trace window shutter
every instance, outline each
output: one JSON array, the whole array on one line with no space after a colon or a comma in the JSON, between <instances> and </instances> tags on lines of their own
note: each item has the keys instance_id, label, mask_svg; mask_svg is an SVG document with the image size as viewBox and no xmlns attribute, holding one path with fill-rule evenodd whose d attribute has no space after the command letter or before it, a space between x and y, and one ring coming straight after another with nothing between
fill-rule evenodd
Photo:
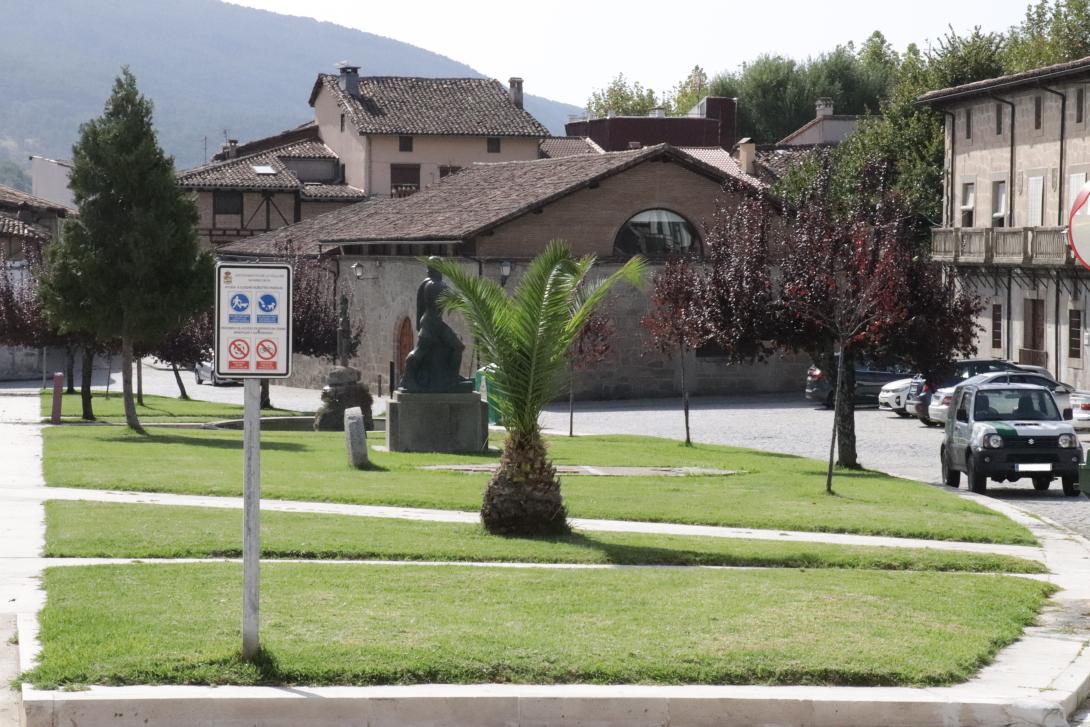
<instances>
[{"instance_id":1,"label":"window shutter","mask_svg":"<svg viewBox=\"0 0 1090 727\"><path fill-rule=\"evenodd\" d=\"M1033 176L1028 178L1027 211L1027 226L1041 226L1043 217L1043 176Z\"/></svg>"},{"instance_id":2,"label":"window shutter","mask_svg":"<svg viewBox=\"0 0 1090 727\"><path fill-rule=\"evenodd\" d=\"M1069 176L1069 181L1067 193L1067 207L1065 216L1065 220L1069 216L1079 192L1086 181L1086 173L1074 173ZM1084 208L1079 214L1086 215L1088 211Z\"/></svg>"}]
</instances>

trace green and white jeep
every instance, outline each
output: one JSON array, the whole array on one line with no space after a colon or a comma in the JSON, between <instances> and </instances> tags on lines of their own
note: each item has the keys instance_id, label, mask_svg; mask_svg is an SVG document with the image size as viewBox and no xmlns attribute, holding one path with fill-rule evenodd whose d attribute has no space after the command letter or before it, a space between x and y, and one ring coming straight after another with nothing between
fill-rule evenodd
<instances>
[{"instance_id":1,"label":"green and white jeep","mask_svg":"<svg viewBox=\"0 0 1090 727\"><path fill-rule=\"evenodd\" d=\"M960 485L960 472L965 472L972 492L984 493L988 478L999 481L1012 481L1030 477L1036 490L1047 490L1054 478L1061 478L1064 495L1076 496L1080 493L1078 480L1079 466L1083 459L1083 450L1071 423L1071 409L1059 411L1053 394L1043 387L1024 384L969 384L957 387L951 406L951 415L947 417L944 441L940 453L944 483L953 487Z\"/></svg>"}]
</instances>

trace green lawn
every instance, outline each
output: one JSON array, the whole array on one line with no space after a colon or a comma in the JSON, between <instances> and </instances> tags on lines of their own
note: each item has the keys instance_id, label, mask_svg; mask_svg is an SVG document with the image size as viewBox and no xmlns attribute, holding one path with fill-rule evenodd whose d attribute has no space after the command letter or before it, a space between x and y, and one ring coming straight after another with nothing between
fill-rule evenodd
<instances>
[{"instance_id":1,"label":"green lawn","mask_svg":"<svg viewBox=\"0 0 1090 727\"><path fill-rule=\"evenodd\" d=\"M570 516L659 521L762 528L892 535L921 538L1031 544L1035 542L1029 531L997 512L929 486L870 472L841 472L835 480L836 496L824 495L824 464L815 460L735 448L706 445L686 447L672 440L630 436L550 437L550 453L558 464L613 465L690 465L736 470L731 476L563 477L563 491ZM182 430L141 436L120 428L56 427L45 429L45 478L53 486L239 496L242 488L241 431ZM267 432L262 434L262 494L269 498L478 510L488 475L418 470L422 464L495 462L498 455L469 456L372 452L372 470L357 471L348 467L341 433ZM372 444L383 442L382 433L372 433Z\"/></svg>"},{"instance_id":2,"label":"green lawn","mask_svg":"<svg viewBox=\"0 0 1090 727\"><path fill-rule=\"evenodd\" d=\"M586 532L559 538L534 539L493 537L476 525L330 515L262 512L262 553L269 558L310 558L681 565L762 566L800 568L830 568L1041 573L1047 570L1038 562L1004 556L921 549L840 546L824 544L626 533ZM54 501L46 502L46 557L105 557L172 558L234 557L241 556L241 512L221 509L127 504Z\"/></svg>"},{"instance_id":3,"label":"green lawn","mask_svg":"<svg viewBox=\"0 0 1090 727\"><path fill-rule=\"evenodd\" d=\"M201 422L243 418L243 407L235 404L182 399L151 395L144 395L145 406L137 405L137 414L144 423L185 422ZM112 392L108 399L103 391L92 391L92 405L97 421L112 423L124 423L123 399L120 391ZM82 406L80 393L62 395L62 421L82 422ZM52 391L43 391L41 395L41 417L50 418L52 411ZM280 409L271 409L262 411L262 416L296 416L299 412Z\"/></svg>"},{"instance_id":4,"label":"green lawn","mask_svg":"<svg viewBox=\"0 0 1090 727\"><path fill-rule=\"evenodd\" d=\"M238 661L241 567L233 563L55 567L45 573L48 602L41 615L41 664L23 679L38 685L195 683L360 684L516 682L541 683L625 683L933 685L964 681L1022 633L1053 589L1048 584L1010 576L860 571L715 571L684 569L634 569L575 571L504 568L268 563L262 567L262 635L268 658L258 667Z\"/></svg>"}]
</instances>

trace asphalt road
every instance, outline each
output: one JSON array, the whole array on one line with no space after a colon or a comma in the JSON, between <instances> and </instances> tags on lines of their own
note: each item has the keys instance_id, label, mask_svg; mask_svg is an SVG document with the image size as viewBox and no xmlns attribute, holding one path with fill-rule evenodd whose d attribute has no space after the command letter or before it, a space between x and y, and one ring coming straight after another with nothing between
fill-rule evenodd
<instances>
[{"instance_id":1,"label":"asphalt road","mask_svg":"<svg viewBox=\"0 0 1090 727\"><path fill-rule=\"evenodd\" d=\"M690 428L693 441L739 446L823 459L828 456L833 413L806 400L801 394L692 398L690 408ZM938 455L944 430L925 426L913 418L904 418L872 407L856 409L856 428L859 459L864 467L933 484L942 488ZM590 434L629 433L684 439L684 419L678 399L576 403L575 432ZM1090 500L1084 495L1074 498L1064 497L1057 481L1044 493L1035 492L1028 480L1011 483L989 482L988 495L1003 499L1090 537ZM547 429L568 431L568 407L556 406L548 408L543 420ZM1090 442L1090 437L1083 435L1084 447ZM1090 482L1082 485L1090 492ZM967 487L963 476L961 488Z\"/></svg>"}]
</instances>

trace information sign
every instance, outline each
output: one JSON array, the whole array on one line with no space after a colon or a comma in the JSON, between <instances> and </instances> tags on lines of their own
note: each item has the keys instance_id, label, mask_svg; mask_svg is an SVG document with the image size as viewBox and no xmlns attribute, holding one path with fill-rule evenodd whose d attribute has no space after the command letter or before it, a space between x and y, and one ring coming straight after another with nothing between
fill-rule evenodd
<instances>
[{"instance_id":1,"label":"information sign","mask_svg":"<svg viewBox=\"0 0 1090 727\"><path fill-rule=\"evenodd\" d=\"M217 376L228 378L285 378L291 374L291 315L292 271L290 266L282 264L250 264L220 263L217 267L215 369Z\"/></svg>"}]
</instances>

